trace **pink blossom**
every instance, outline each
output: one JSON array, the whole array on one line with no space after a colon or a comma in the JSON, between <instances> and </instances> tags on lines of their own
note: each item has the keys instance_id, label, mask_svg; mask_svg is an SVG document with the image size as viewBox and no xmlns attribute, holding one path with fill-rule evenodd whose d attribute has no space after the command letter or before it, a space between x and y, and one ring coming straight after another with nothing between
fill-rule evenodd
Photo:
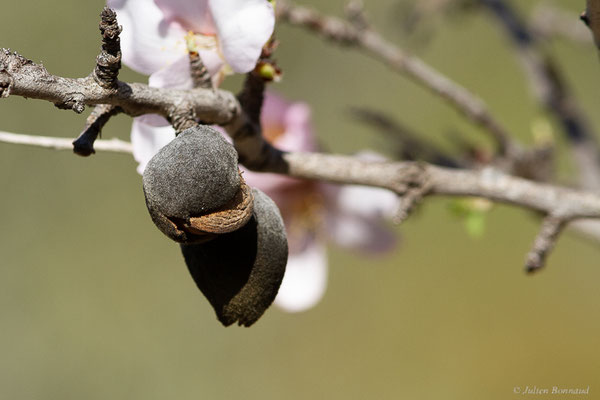
<instances>
[{"instance_id":1,"label":"pink blossom","mask_svg":"<svg viewBox=\"0 0 600 400\"><path fill-rule=\"evenodd\" d=\"M120 38L124 64L141 73L150 75L149 85L155 87L167 87L184 89L192 87L189 64L188 43L192 42L217 85L229 69L242 73L253 69L261 53L263 46L272 34L274 26L274 9L270 1L266 0L107 0L107 5L116 10L119 23L124 27ZM167 120L155 115L146 115L134 119L131 136L134 147L134 157L139 163L138 172L142 173L148 160L163 146L175 137L174 132Z\"/></svg>"},{"instance_id":2,"label":"pink blossom","mask_svg":"<svg viewBox=\"0 0 600 400\"><path fill-rule=\"evenodd\" d=\"M325 243L328 239L345 248L373 253L389 250L395 245L395 237L382 223L384 219L391 218L398 206L397 197L389 191L361 186L337 186L301 180L274 174L245 171L244 178L249 185L259 188L271 197L279 207L286 226L290 251L286 273L275 302L280 307L291 312L303 311L317 304L326 290L328 265ZM265 137L278 148L289 151L316 151L317 147L311 123L309 106L302 103L289 103L273 93L266 92L261 121ZM364 153L362 157L380 160L380 156Z\"/></svg>"},{"instance_id":3,"label":"pink blossom","mask_svg":"<svg viewBox=\"0 0 600 400\"><path fill-rule=\"evenodd\" d=\"M124 64L141 73L149 75L162 72L161 86L191 86L187 49L187 41L191 40L195 43L201 57L213 76L227 64L236 72L245 73L253 69L264 45L271 35L274 27L274 8L269 0L107 0L107 5L116 10L119 22L124 28L121 37L121 43ZM169 77L175 78L175 82L170 82Z\"/></svg>"}]
</instances>

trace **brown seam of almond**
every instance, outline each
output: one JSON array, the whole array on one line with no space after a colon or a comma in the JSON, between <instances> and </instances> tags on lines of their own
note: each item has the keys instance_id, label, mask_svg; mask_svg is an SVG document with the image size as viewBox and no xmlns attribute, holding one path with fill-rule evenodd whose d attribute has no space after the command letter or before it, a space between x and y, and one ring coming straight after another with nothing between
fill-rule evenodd
<instances>
[{"instance_id":1,"label":"brown seam of almond","mask_svg":"<svg viewBox=\"0 0 600 400\"><path fill-rule=\"evenodd\" d=\"M240 188L234 197L226 204L208 214L196 217L190 217L189 222L170 218L179 228L195 235L203 235L209 233L223 234L235 231L245 225L251 217L253 212L253 196L251 188L245 183L240 173ZM181 221L181 224L176 223Z\"/></svg>"}]
</instances>

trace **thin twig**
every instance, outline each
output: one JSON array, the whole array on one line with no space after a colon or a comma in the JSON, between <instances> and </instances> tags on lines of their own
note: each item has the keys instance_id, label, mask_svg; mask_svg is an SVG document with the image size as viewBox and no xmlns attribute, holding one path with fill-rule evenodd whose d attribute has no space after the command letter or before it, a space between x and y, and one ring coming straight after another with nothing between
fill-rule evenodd
<instances>
[{"instance_id":1,"label":"thin twig","mask_svg":"<svg viewBox=\"0 0 600 400\"><path fill-rule=\"evenodd\" d=\"M73 150L72 138L64 138L44 136L19 134L0 131L0 142L21 145L39 147L57 150ZM133 154L133 149L131 143L114 138L109 140L97 140L95 143L95 149L103 151Z\"/></svg>"},{"instance_id":2,"label":"thin twig","mask_svg":"<svg viewBox=\"0 0 600 400\"><path fill-rule=\"evenodd\" d=\"M94 144L101 133L103 127L111 117L117 114L121 111L120 108L112 105L101 104L96 106L87 119L85 127L79 137L72 142L74 153L83 156L88 156L95 153Z\"/></svg>"},{"instance_id":3,"label":"thin twig","mask_svg":"<svg viewBox=\"0 0 600 400\"><path fill-rule=\"evenodd\" d=\"M565 225L565 221L561 218L551 215L544 218L540 230L532 248L527 257L525 266L526 272L531 273L539 271L544 266L548 255L554 247L558 237Z\"/></svg>"},{"instance_id":4,"label":"thin twig","mask_svg":"<svg viewBox=\"0 0 600 400\"><path fill-rule=\"evenodd\" d=\"M484 101L463 87L454 82L415 56L409 55L393 44L387 41L378 33L371 29L359 29L352 24L338 18L321 15L316 11L281 0L277 4L277 15L280 20L309 29L322 35L328 39L344 45L352 45L364 50L369 54L382 61L396 71L405 74L424 87L432 91L444 99L456 110L489 133L496 144L500 153L509 157L517 156L520 152L520 147L512 140L512 136L498 120L492 115Z\"/></svg>"}]
</instances>

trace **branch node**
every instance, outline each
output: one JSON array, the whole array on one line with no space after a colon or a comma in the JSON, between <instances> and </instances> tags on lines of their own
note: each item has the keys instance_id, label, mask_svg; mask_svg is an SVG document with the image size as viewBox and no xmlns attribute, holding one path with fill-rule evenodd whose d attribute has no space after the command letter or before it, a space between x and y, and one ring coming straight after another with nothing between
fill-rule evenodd
<instances>
[{"instance_id":1,"label":"branch node","mask_svg":"<svg viewBox=\"0 0 600 400\"><path fill-rule=\"evenodd\" d=\"M171 124L174 128L177 135L185 130L194 126L198 125L198 119L194 111L193 107L181 105L172 109L169 113L168 119Z\"/></svg>"},{"instance_id":2,"label":"branch node","mask_svg":"<svg viewBox=\"0 0 600 400\"><path fill-rule=\"evenodd\" d=\"M62 109L68 110L72 110L78 114L81 114L85 109L85 96L81 93L69 93L65 95L66 99L62 102L54 103L57 108Z\"/></svg>"},{"instance_id":3,"label":"branch node","mask_svg":"<svg viewBox=\"0 0 600 400\"><path fill-rule=\"evenodd\" d=\"M73 142L73 152L78 155L83 156L88 156L95 153L94 147L94 143L101 133L102 128L110 118L120 112L122 112L120 108L112 105L102 104L96 106L86 120L85 128L79 136Z\"/></svg>"},{"instance_id":4,"label":"branch node","mask_svg":"<svg viewBox=\"0 0 600 400\"><path fill-rule=\"evenodd\" d=\"M5 65L0 65L0 98L6 98L10 95L11 91L14 81L12 77L6 70Z\"/></svg>"},{"instance_id":5,"label":"branch node","mask_svg":"<svg viewBox=\"0 0 600 400\"><path fill-rule=\"evenodd\" d=\"M549 215L543 219L541 228L527 257L525 267L526 272L530 274L537 272L544 267L547 257L554 247L558 236L564 227L566 222L565 218L560 217L553 215Z\"/></svg>"},{"instance_id":6,"label":"branch node","mask_svg":"<svg viewBox=\"0 0 600 400\"><path fill-rule=\"evenodd\" d=\"M96 59L96 66L93 73L93 77L98 84L105 88L116 88L117 85L118 75L121 65L120 34L122 29L118 24L115 11L105 6L101 14L101 20L99 27L102 37L102 50Z\"/></svg>"},{"instance_id":7,"label":"branch node","mask_svg":"<svg viewBox=\"0 0 600 400\"><path fill-rule=\"evenodd\" d=\"M424 164L416 163L414 168L408 169L402 177L402 181L396 190L401 199L399 207L393 219L394 223L399 224L405 221L420 202L430 191L432 188L432 183Z\"/></svg>"}]
</instances>

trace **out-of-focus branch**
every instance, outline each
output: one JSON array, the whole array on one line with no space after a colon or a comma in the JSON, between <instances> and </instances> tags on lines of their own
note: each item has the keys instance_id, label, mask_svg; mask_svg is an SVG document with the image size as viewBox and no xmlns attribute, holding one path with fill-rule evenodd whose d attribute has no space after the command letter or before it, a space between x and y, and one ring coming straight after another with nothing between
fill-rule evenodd
<instances>
[{"instance_id":1,"label":"out-of-focus branch","mask_svg":"<svg viewBox=\"0 0 600 400\"><path fill-rule=\"evenodd\" d=\"M538 3L532 11L530 22L533 30L536 34L546 38L560 37L569 39L574 42L588 45L592 43L589 31L574 14L547 3Z\"/></svg>"},{"instance_id":2,"label":"out-of-focus branch","mask_svg":"<svg viewBox=\"0 0 600 400\"><path fill-rule=\"evenodd\" d=\"M466 167L469 163L465 160L456 158L451 156L432 143L423 138L423 136L413 132L389 116L381 112L365 108L353 107L350 111L353 117L383 133L386 134L386 142L396 147L392 150L397 159L415 161L425 161L437 165L453 168Z\"/></svg>"},{"instance_id":3,"label":"out-of-focus branch","mask_svg":"<svg viewBox=\"0 0 600 400\"><path fill-rule=\"evenodd\" d=\"M363 50L385 63L395 71L405 74L422 86L432 91L447 101L453 108L484 129L496 143L500 153L509 157L518 156L522 150L512 139L510 132L492 115L484 101L466 89L434 69L415 56L408 55L395 45L387 41L378 33L371 29L358 27L349 22L334 17L324 16L315 11L283 0L278 0L276 13L280 20L295 25L301 26L320 34L326 38L343 45L354 46Z\"/></svg>"},{"instance_id":4,"label":"out-of-focus branch","mask_svg":"<svg viewBox=\"0 0 600 400\"><path fill-rule=\"evenodd\" d=\"M550 112L557 117L570 144L573 156L579 170L579 180L582 187L600 190L600 147L597 141L596 136L570 92L567 84L558 67L552 58L542 50L534 32L530 28L520 17L507 0L480 0L481 4L491 11L492 15L498 20L506 33L514 44L521 63L528 75L532 90L539 102Z\"/></svg>"}]
</instances>

